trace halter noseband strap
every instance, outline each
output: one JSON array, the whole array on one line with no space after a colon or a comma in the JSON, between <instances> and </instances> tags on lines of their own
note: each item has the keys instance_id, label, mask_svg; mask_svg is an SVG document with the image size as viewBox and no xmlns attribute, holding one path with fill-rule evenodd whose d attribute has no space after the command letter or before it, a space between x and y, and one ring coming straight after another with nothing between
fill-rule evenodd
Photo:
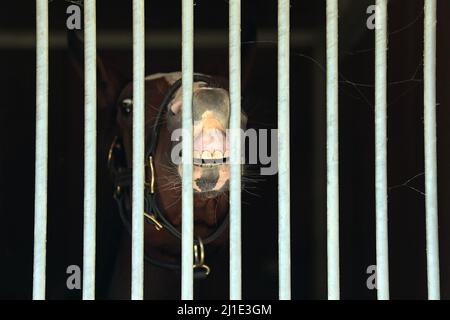
<instances>
[{"instance_id":1,"label":"halter noseband strap","mask_svg":"<svg viewBox=\"0 0 450 320\"><path fill-rule=\"evenodd\" d=\"M154 165L154 158L158 141L161 119L164 113L177 90L182 86L182 78L172 84L165 95L161 103L152 129L151 134L148 138L150 142L145 155L146 162L145 166L149 168L150 176L150 181L145 183L144 214L146 222L153 224L157 231L165 229L173 236L181 240L181 232L170 222L159 208L156 201L154 189L155 178ZM121 220L129 233L131 234L132 228L127 216L126 198L129 197L126 191L130 192L132 176L132 169L127 167L124 155L124 148L116 135L111 145L108 155L108 167L111 173L115 189L113 196L117 203ZM205 253L204 246L217 240L227 227L229 219L228 213L219 226L213 233L203 240L199 238L193 241L194 249L194 277L197 279L203 279L210 273L210 269L204 262ZM146 261L156 266L173 270L180 270L180 264L162 261L145 254L145 261ZM194 74L194 82L203 82L207 83L209 87L219 87L218 83L209 76Z\"/></svg>"}]
</instances>

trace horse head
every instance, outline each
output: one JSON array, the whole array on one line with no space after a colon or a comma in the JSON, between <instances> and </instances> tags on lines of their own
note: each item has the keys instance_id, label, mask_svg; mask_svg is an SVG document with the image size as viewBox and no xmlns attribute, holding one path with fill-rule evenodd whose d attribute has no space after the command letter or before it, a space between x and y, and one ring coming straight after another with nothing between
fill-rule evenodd
<instances>
[{"instance_id":1,"label":"horse head","mask_svg":"<svg viewBox=\"0 0 450 320\"><path fill-rule=\"evenodd\" d=\"M142 213L146 220L145 229L145 244L146 260L155 265L172 269L178 269L180 264L181 238L181 221L182 217L181 200L182 196L181 183L182 179L181 148L182 133L181 118L183 110L182 95L181 72L150 74L145 79L145 134L146 156L145 161L142 165L146 167L145 202L145 212ZM195 239L193 243L199 275L207 275L210 271L203 258L207 252L223 245L227 239L227 229L229 202L228 193L230 171L228 134L230 113L230 104L227 80L221 77L201 74L196 74L194 78L192 102L193 128L192 132L194 145L193 156L194 228ZM116 73L113 66L108 66L98 57L97 61L98 107L110 110L115 116L115 136L108 153L108 162L115 191L114 196L117 201L121 217L127 229L131 232L131 206L133 87L132 82ZM80 50L79 40L73 33L69 38L69 45L75 53ZM246 115L242 113L241 128L245 129L247 121Z\"/></svg>"}]
</instances>

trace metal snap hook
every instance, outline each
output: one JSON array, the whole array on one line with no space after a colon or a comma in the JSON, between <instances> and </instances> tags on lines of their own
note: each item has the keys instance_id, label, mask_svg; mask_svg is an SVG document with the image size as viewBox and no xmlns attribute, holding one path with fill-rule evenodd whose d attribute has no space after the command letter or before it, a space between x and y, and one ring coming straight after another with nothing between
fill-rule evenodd
<instances>
[{"instance_id":1,"label":"metal snap hook","mask_svg":"<svg viewBox=\"0 0 450 320\"><path fill-rule=\"evenodd\" d=\"M194 270L197 269L203 269L205 273L206 277L210 272L210 267L204 263L205 255L204 250L204 246L201 238L198 238L198 243L194 241L194 249L193 247L194 255L194 264L193 266Z\"/></svg>"}]
</instances>

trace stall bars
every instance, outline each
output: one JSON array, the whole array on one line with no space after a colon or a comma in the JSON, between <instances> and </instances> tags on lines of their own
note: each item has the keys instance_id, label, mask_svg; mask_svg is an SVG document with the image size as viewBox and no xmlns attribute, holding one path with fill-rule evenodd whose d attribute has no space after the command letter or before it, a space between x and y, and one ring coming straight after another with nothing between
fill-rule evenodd
<instances>
[{"instance_id":1,"label":"stall bars","mask_svg":"<svg viewBox=\"0 0 450 320\"><path fill-rule=\"evenodd\" d=\"M47 209L48 141L48 0L36 0L36 150L35 173L35 211L33 281L33 300L45 299ZM424 119L426 198L426 231L428 295L429 299L440 299L438 238L436 125L436 0L425 0L424 35ZM339 241L338 68L338 0L327 0L326 10L327 88L327 206L328 299L340 299ZM290 215L289 114L290 5L289 0L278 0L278 154L279 160L278 191L279 217L278 224L279 242L279 299L291 299ZM378 299L389 299L389 288L387 188L386 114L387 68L387 0L377 0L377 27L375 33L375 75L376 221L376 244ZM96 144L96 0L85 0L85 141L84 209L83 299L95 299L95 268ZM144 241L143 200L144 172L144 99L145 33L144 0L133 0L133 68L134 98L133 127L133 184L132 207L133 212L132 239L132 299L143 300ZM192 135L186 134L183 140L182 255L182 283L181 298L187 300L193 299L193 248ZM240 166L232 163L241 156L239 148L233 147L231 151L230 206L230 299L241 300L241 240ZM240 121L241 73L240 54L240 0L229 0L230 99L231 107L230 128L238 128ZM182 0L182 58L183 106L191 106L194 67L193 62L194 50L193 45L194 29L193 0ZM185 132L192 132L192 109L184 107L182 123ZM240 146L240 136L232 134L230 144L234 146Z\"/></svg>"}]
</instances>

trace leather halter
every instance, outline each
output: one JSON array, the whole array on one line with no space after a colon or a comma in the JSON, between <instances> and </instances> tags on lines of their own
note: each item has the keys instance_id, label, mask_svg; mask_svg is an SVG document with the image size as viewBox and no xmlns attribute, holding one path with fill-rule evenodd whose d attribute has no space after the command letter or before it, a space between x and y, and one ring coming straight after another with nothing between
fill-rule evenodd
<instances>
[{"instance_id":1,"label":"leather halter","mask_svg":"<svg viewBox=\"0 0 450 320\"><path fill-rule=\"evenodd\" d=\"M181 87L182 79L179 79L172 84L165 95L160 105L151 133L150 137L147 137L150 142L145 153L145 165L148 169L150 174L150 181L145 183L144 192L144 211L145 222L153 224L156 230L161 231L165 229L169 233L176 238L181 240L181 232L167 219L162 210L158 207L154 191L155 174L154 169L154 160L161 124L161 119L164 113L177 90ZM131 234L132 230L131 224L127 217L128 210L126 204L126 199L130 199L132 176L132 168L127 167L123 145L116 135L112 143L108 153L108 167L111 173L115 190L113 196L117 203L120 217L129 234ZM210 272L209 266L204 263L205 257L204 245L207 245L213 242L226 230L229 219L228 213L216 230L204 240L200 238L193 240L194 252L194 264L193 266L195 279L203 279L207 277ZM159 267L177 271L181 268L180 263L175 263L159 260L146 254L144 254L145 261ZM208 87L220 87L218 83L209 76L194 74L194 82L203 82L207 83Z\"/></svg>"}]
</instances>

